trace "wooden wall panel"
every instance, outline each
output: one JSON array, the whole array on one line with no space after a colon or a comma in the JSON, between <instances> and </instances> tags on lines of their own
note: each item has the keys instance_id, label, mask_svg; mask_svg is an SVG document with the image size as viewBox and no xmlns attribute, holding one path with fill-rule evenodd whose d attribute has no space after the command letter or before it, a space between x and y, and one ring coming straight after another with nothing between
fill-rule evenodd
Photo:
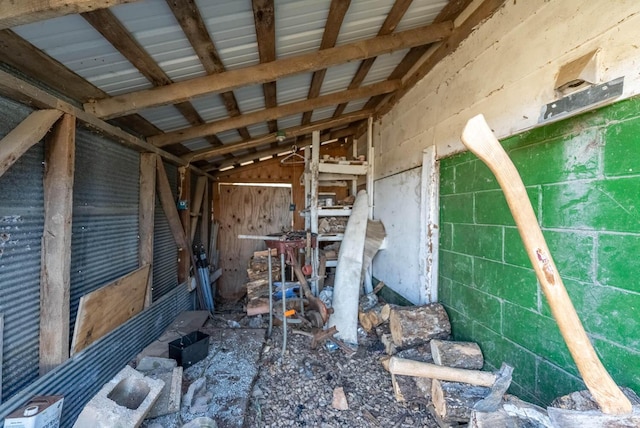
<instances>
[{"instance_id":1,"label":"wooden wall panel","mask_svg":"<svg viewBox=\"0 0 640 428\"><path fill-rule=\"evenodd\" d=\"M291 227L291 214L288 209L291 201L291 189L287 187L241 186L219 184L219 190L220 215L218 217L220 224L219 236L220 264L222 275L218 283L218 294L223 300L234 301L240 299L246 292L244 285L248 281L246 270L248 262L254 251L266 248L264 242L260 240L243 240L237 238L239 234L255 235L265 235L279 232L284 228Z\"/></svg>"}]
</instances>

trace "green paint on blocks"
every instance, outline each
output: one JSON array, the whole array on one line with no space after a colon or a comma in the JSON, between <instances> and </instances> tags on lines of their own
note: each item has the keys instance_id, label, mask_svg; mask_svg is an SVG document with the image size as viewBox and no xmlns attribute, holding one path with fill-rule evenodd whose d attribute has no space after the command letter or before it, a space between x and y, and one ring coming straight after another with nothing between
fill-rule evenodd
<instances>
[{"instance_id":1,"label":"green paint on blocks","mask_svg":"<svg viewBox=\"0 0 640 428\"><path fill-rule=\"evenodd\" d=\"M502 260L502 228L495 226L486 226L462 224L455 224L453 227L453 240L452 249L457 252L495 260Z\"/></svg>"},{"instance_id":2,"label":"green paint on blocks","mask_svg":"<svg viewBox=\"0 0 640 428\"><path fill-rule=\"evenodd\" d=\"M599 242L597 256L598 261L597 278L599 283L637 292L640 292L640 262L638 262L640 253L640 236L634 235L604 234L599 235Z\"/></svg>"}]
</instances>

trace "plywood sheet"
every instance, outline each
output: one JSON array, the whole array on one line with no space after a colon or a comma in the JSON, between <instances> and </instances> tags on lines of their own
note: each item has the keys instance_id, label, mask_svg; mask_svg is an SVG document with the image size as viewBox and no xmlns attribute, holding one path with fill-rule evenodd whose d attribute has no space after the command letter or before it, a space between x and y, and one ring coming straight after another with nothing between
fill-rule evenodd
<instances>
[{"instance_id":1,"label":"plywood sheet","mask_svg":"<svg viewBox=\"0 0 640 428\"><path fill-rule=\"evenodd\" d=\"M247 264L254 251L265 249L264 241L258 240L238 239L238 235L265 235L281 232L283 228L291 228L292 214L289 210L289 205L291 201L291 187L275 187L220 185L220 227L219 231L220 265L223 271L218 284L218 292L222 298L229 300L236 300L242 297L245 291L244 284L248 281L246 270Z\"/></svg>"},{"instance_id":2,"label":"plywood sheet","mask_svg":"<svg viewBox=\"0 0 640 428\"><path fill-rule=\"evenodd\" d=\"M146 288L150 269L150 265L146 265L84 296L80 300L76 320L71 350L72 355L80 351L139 313L144 307Z\"/></svg>"}]
</instances>

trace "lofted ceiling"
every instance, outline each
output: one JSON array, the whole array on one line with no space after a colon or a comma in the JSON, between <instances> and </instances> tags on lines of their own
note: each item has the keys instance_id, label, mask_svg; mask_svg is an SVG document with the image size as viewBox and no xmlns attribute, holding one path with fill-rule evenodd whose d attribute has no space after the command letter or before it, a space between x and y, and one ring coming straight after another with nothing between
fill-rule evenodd
<instances>
[{"instance_id":1,"label":"lofted ceiling","mask_svg":"<svg viewBox=\"0 0 640 428\"><path fill-rule=\"evenodd\" d=\"M321 130L325 139L345 138L363 133L368 116L383 114L442 58L454 50L479 22L495 11L504 1L484 0L458 28L452 24L472 0L128 0L20 0L0 0L0 61L3 67L56 93L98 117L142 137L154 145L208 171L225 170L287 153L295 143L299 148L308 145L311 131Z\"/></svg>"}]
</instances>

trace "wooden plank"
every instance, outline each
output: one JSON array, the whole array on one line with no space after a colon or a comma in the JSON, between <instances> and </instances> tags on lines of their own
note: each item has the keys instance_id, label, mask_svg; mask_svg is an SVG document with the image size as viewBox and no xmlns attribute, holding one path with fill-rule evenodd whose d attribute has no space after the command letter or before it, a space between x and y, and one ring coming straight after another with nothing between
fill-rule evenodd
<instances>
[{"instance_id":1,"label":"wooden plank","mask_svg":"<svg viewBox=\"0 0 640 428\"><path fill-rule=\"evenodd\" d=\"M272 62L228 71L214 75L201 77L165 86L116 96L106 99L85 103L85 110L101 118L111 118L128 114L150 107L177 103L202 95L227 91L244 86L272 81L285 77L305 72L309 72L352 61L376 56L440 40L452 33L452 22L446 22L359 41L320 51L276 60Z\"/></svg>"},{"instance_id":2,"label":"wooden plank","mask_svg":"<svg viewBox=\"0 0 640 428\"><path fill-rule=\"evenodd\" d=\"M22 25L53 18L70 14L75 14L98 9L111 7L120 4L131 3L137 0L67 0L63 1L57 0L0 0L0 29Z\"/></svg>"},{"instance_id":3,"label":"wooden plank","mask_svg":"<svg viewBox=\"0 0 640 428\"><path fill-rule=\"evenodd\" d=\"M179 2L173 1L166 1L198 56L203 66L208 74L214 74L223 72L226 70L224 65L211 38L197 6L194 0L183 0ZM234 93L230 91L221 93L224 104L230 116L234 117L241 114ZM237 130L243 139L250 138L247 128L242 127Z\"/></svg>"},{"instance_id":4,"label":"wooden plank","mask_svg":"<svg viewBox=\"0 0 640 428\"><path fill-rule=\"evenodd\" d=\"M252 256L254 251L265 249L264 241L247 239L238 239L238 235L244 234L257 235L266 235L280 232L283 227L291 227L291 214L288 209L291 198L291 189L283 187L243 186L220 185L219 239L220 263L223 273L218 283L218 292L222 298L232 300L239 299L245 292L244 285L247 281L247 271L243 268Z\"/></svg>"},{"instance_id":5,"label":"wooden plank","mask_svg":"<svg viewBox=\"0 0 640 428\"><path fill-rule=\"evenodd\" d=\"M294 102L245 114L231 118L210 122L204 125L185 128L151 137L146 140L150 143L160 147L225 131L244 126L292 115L306 111L337 104L344 101L349 101L392 92L400 88L400 80L394 81L385 81L359 88L332 93L311 99Z\"/></svg>"},{"instance_id":6,"label":"wooden plank","mask_svg":"<svg viewBox=\"0 0 640 428\"><path fill-rule=\"evenodd\" d=\"M196 187L193 194L192 203L190 207L190 215L191 219L190 226L190 237L192 244L195 237L199 216L201 209L203 205L203 201L205 194L205 187L207 182L207 178L203 176L199 176L196 183ZM206 223L207 219L203 215L202 217L203 219L202 224Z\"/></svg>"},{"instance_id":7,"label":"wooden plank","mask_svg":"<svg viewBox=\"0 0 640 428\"><path fill-rule=\"evenodd\" d=\"M154 247L154 233L156 190L156 164L159 160L157 154L147 153L142 153L140 159L140 179L139 202L139 266L153 265ZM153 273L151 270L148 276L144 306L145 308L151 305L152 301Z\"/></svg>"},{"instance_id":8,"label":"wooden plank","mask_svg":"<svg viewBox=\"0 0 640 428\"><path fill-rule=\"evenodd\" d=\"M148 276L150 271L150 266L146 265L122 277L111 283L81 297L78 309L72 342L72 356L107 334L143 310Z\"/></svg>"},{"instance_id":9,"label":"wooden plank","mask_svg":"<svg viewBox=\"0 0 640 428\"><path fill-rule=\"evenodd\" d=\"M420 216L422 220L420 226L419 253L419 270L420 285L425 288L428 302L438 302L438 271L439 249L439 191L440 177L439 164L436 158L436 150L434 145L423 150L421 178Z\"/></svg>"},{"instance_id":10,"label":"wooden plank","mask_svg":"<svg viewBox=\"0 0 640 428\"><path fill-rule=\"evenodd\" d=\"M203 194L202 210L200 225L200 241L206 250L208 251L209 247L209 230L211 218L211 189L209 184L209 180L205 178L205 188Z\"/></svg>"},{"instance_id":11,"label":"wooden plank","mask_svg":"<svg viewBox=\"0 0 640 428\"><path fill-rule=\"evenodd\" d=\"M41 256L42 262L40 288L40 354L39 369L41 376L65 361L69 358L69 334L71 241L73 200L73 187L75 160L75 118L67 114L59 121L46 141L45 150L44 195L44 224Z\"/></svg>"},{"instance_id":12,"label":"wooden plank","mask_svg":"<svg viewBox=\"0 0 640 428\"><path fill-rule=\"evenodd\" d=\"M212 158L216 156L256 147L276 140L276 134L272 133L243 142L232 144L227 144L223 147L218 148L197 150L190 154L183 156L184 162L192 162ZM372 111L370 110L362 110L344 115L339 118L323 120L311 123L312 124L289 128L285 130L287 137L291 138L309 134L316 130L322 130L349 124L370 116Z\"/></svg>"},{"instance_id":13,"label":"wooden plank","mask_svg":"<svg viewBox=\"0 0 640 428\"><path fill-rule=\"evenodd\" d=\"M47 133L53 124L64 114L58 110L39 110L32 113L0 141L0 177L30 148L41 140Z\"/></svg>"},{"instance_id":14,"label":"wooden plank","mask_svg":"<svg viewBox=\"0 0 640 428\"><path fill-rule=\"evenodd\" d=\"M332 0L329 11L320 47L320 50L327 49L335 46L340 29L347 11L352 0ZM326 72L326 69L314 71L307 99L315 98L319 96ZM302 125L310 123L313 111L309 110L303 114Z\"/></svg>"},{"instance_id":15,"label":"wooden plank","mask_svg":"<svg viewBox=\"0 0 640 428\"><path fill-rule=\"evenodd\" d=\"M396 0L377 34L379 36L391 34L395 29L411 4L413 0ZM372 57L361 62L348 88L351 89L359 87L362 83L376 60L376 57ZM333 117L338 117L343 113L348 103L341 103L335 110Z\"/></svg>"}]
</instances>

